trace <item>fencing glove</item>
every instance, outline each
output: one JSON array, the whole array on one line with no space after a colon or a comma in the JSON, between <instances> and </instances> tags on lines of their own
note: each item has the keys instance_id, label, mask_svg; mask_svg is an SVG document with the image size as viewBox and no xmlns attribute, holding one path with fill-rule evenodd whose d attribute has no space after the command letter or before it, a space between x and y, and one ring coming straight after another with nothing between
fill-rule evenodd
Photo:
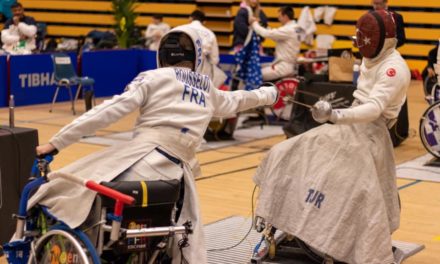
<instances>
[{"instance_id":1,"label":"fencing glove","mask_svg":"<svg viewBox=\"0 0 440 264\"><path fill-rule=\"evenodd\" d=\"M266 84L262 84L264 85L259 88L252 91L257 94L260 104L261 105L271 105L275 104L278 100L279 94L278 90L274 84L268 83Z\"/></svg>"}]
</instances>

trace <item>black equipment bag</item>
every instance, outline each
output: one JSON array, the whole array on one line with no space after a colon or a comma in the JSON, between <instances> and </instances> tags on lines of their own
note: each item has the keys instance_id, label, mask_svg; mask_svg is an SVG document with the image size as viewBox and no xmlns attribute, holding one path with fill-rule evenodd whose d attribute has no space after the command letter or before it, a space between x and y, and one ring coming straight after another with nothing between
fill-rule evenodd
<instances>
[{"instance_id":1,"label":"black equipment bag","mask_svg":"<svg viewBox=\"0 0 440 264\"><path fill-rule=\"evenodd\" d=\"M321 98L325 100L333 102L332 104L333 108L344 108L349 107L354 99L352 95L355 88L354 84L346 83L332 83L324 81L312 81L316 78L313 76L310 78L306 78L306 82L300 82L294 100L308 105L312 105L318 101ZM298 135L320 125L320 123L316 122L313 118L310 111L307 107L294 103L292 107L292 111L290 119L283 127L283 130L287 137L290 137Z\"/></svg>"},{"instance_id":2,"label":"black equipment bag","mask_svg":"<svg viewBox=\"0 0 440 264\"><path fill-rule=\"evenodd\" d=\"M325 100L336 102L332 104L333 108L345 108L350 106L354 98L352 94L356 88L352 83L336 83L316 81L312 78L307 78L305 82L301 82L295 95L295 101L297 101L308 105L312 105L318 101L320 95ZM297 104L293 104L291 116L290 120L283 127L283 131L288 138L298 135L307 131L320 125L320 123L316 122L313 118L310 111L307 107ZM407 102L405 102L399 114L397 122L389 130L391 139L394 147L400 145L408 136L409 127ZM308 94L301 93L302 90L308 93ZM310 94L315 94L319 96L311 96Z\"/></svg>"}]
</instances>

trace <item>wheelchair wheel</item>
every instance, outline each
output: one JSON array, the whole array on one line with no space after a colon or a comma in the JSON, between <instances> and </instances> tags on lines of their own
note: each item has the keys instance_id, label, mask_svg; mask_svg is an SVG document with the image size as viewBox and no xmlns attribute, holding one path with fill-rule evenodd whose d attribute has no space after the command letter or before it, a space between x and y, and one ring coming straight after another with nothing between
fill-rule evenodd
<instances>
[{"instance_id":1,"label":"wheelchair wheel","mask_svg":"<svg viewBox=\"0 0 440 264\"><path fill-rule=\"evenodd\" d=\"M296 90L298 86L300 81L298 79L294 78L285 78L275 83L275 85L279 92L279 100L273 106L276 115L280 118L285 120L289 120L290 119L291 109L291 104L286 104L285 100L282 100L286 97L290 97L292 98L295 96Z\"/></svg>"},{"instance_id":2,"label":"wheelchair wheel","mask_svg":"<svg viewBox=\"0 0 440 264\"><path fill-rule=\"evenodd\" d=\"M437 84L437 77L426 77L423 82L423 85L425 97L432 95L432 90L435 84Z\"/></svg>"},{"instance_id":3,"label":"wheelchair wheel","mask_svg":"<svg viewBox=\"0 0 440 264\"><path fill-rule=\"evenodd\" d=\"M440 102L436 102L427 109L422 116L419 127L419 132L422 143L426 150L434 156L440 159L440 130L439 126L440 122Z\"/></svg>"},{"instance_id":4,"label":"wheelchair wheel","mask_svg":"<svg viewBox=\"0 0 440 264\"><path fill-rule=\"evenodd\" d=\"M440 99L440 84L436 83L432 86L431 93L431 97L430 97L432 101L430 104L434 104L434 103L439 101Z\"/></svg>"},{"instance_id":5,"label":"wheelchair wheel","mask_svg":"<svg viewBox=\"0 0 440 264\"><path fill-rule=\"evenodd\" d=\"M37 240L34 251L32 251L29 261L30 264L49 263L63 263L86 264L98 264L93 262L90 252L81 240L74 235L67 231L55 229L48 232Z\"/></svg>"}]
</instances>

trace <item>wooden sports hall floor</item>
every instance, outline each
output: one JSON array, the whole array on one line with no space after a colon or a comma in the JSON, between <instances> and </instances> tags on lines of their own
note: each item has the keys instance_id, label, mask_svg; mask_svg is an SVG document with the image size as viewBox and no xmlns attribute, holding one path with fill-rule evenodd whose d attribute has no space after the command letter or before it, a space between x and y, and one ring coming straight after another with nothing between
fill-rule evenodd
<instances>
[{"instance_id":1,"label":"wooden sports hall floor","mask_svg":"<svg viewBox=\"0 0 440 264\"><path fill-rule=\"evenodd\" d=\"M256 168L266 152L272 145L284 140L284 136L278 136L239 145L215 150L206 151L198 154L202 170L202 177L197 180L197 186L201 203L201 210L204 224L208 224L232 215L240 215L248 217L251 215L251 196L254 186L251 179ZM398 179L398 186L416 183L400 191L402 203L401 226L392 239L424 244L426 249L407 260L405 264L440 264L440 183L426 182L416 182L412 180L402 180ZM16 126L38 128L40 143L46 143L52 135L58 131L61 127L74 119L68 103L57 103L53 113L48 113L49 105L40 105L21 107L16 108ZM419 119L428 105L424 102L421 82L414 81L408 93L410 126L413 132L411 137L395 150L396 162L401 163L413 159L426 153L420 142L418 131ZM102 146L81 143L77 143L60 152L53 163L52 169L57 169L78 159L88 154L103 148ZM98 131L97 135L101 135L130 130L135 120L136 112L103 130ZM7 108L0 108L0 124L7 124ZM85 107L83 101L78 101L76 107L81 110ZM0 259L0 263L5 262L4 258Z\"/></svg>"}]
</instances>

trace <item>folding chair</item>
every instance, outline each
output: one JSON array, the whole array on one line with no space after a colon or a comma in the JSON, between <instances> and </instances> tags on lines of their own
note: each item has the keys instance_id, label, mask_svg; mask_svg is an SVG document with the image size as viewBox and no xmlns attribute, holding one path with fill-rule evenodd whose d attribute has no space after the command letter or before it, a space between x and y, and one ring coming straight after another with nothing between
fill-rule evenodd
<instances>
[{"instance_id":1,"label":"folding chair","mask_svg":"<svg viewBox=\"0 0 440 264\"><path fill-rule=\"evenodd\" d=\"M93 86L95 82L93 78L85 77L81 77L77 76L76 72L73 66L70 56L64 53L52 54L52 58L54 67L54 78L56 82L57 86L55 93L53 97L51 107L49 112L52 112L60 87L67 87L72 106L72 111L74 115L76 114L75 109L75 103L78 98L80 90L84 86L89 86L89 91L94 95L94 90ZM78 86L77 91L75 97L72 96L72 86ZM95 99L93 95L93 103L96 105Z\"/></svg>"}]
</instances>

